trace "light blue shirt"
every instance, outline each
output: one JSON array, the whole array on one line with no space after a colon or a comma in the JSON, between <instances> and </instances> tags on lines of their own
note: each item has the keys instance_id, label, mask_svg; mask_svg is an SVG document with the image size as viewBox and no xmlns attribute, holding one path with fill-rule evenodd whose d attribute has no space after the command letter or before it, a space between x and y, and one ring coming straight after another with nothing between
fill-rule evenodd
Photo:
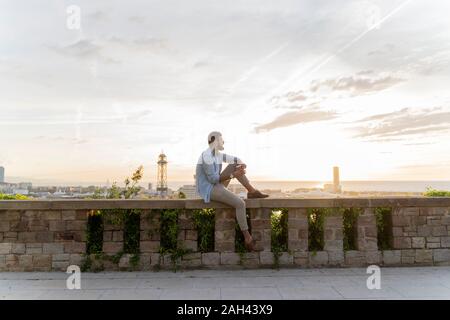
<instances>
[{"instance_id":1,"label":"light blue shirt","mask_svg":"<svg viewBox=\"0 0 450 320\"><path fill-rule=\"evenodd\" d=\"M237 157L233 156L222 153L220 151L214 154L214 148L209 147L204 151L203 151L197 163L196 170L196 185L197 191L206 203L209 203L210 201L211 190L215 184L220 183L220 174L222 167L222 162L229 163L234 163L235 159L238 164L244 163Z\"/></svg>"}]
</instances>

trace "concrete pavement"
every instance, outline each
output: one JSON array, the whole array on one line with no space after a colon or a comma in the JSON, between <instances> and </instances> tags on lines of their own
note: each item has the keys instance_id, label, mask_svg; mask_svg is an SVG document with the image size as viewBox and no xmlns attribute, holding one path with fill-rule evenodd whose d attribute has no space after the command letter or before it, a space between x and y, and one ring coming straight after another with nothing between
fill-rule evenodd
<instances>
[{"instance_id":1,"label":"concrete pavement","mask_svg":"<svg viewBox=\"0 0 450 320\"><path fill-rule=\"evenodd\" d=\"M413 267L409 268L381 268L381 288L369 290L366 283L369 276L364 268L308 269L286 269L274 270L268 269L246 270L194 270L190 271L126 272L81 273L81 290L68 290L66 284L68 274L60 272L33 273L10 272L0 273L0 299L161 299L231 299L235 300L248 299L252 300L265 299L450 299L450 267Z\"/></svg>"}]
</instances>

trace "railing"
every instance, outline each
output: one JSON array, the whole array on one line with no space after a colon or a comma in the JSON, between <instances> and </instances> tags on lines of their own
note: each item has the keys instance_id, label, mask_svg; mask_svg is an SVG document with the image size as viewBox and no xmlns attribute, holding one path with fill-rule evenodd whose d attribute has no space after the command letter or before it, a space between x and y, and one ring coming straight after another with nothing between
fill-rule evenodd
<instances>
[{"instance_id":1,"label":"railing","mask_svg":"<svg viewBox=\"0 0 450 320\"><path fill-rule=\"evenodd\" d=\"M92 269L117 270L125 269L146 270L162 267L171 267L175 263L182 267L204 268L271 267L275 265L297 267L388 265L450 265L450 198L397 198L276 199L246 199L251 232L256 242L257 252L243 252L235 249L240 236L237 232L234 209L217 202L206 204L199 200L56 200L0 201L0 271L35 271L64 270L70 265L83 265ZM88 232L92 210L106 210L110 209L139 210L140 216L138 222L139 239L137 252L131 253L124 252L124 225L104 221L101 231L101 252L86 252L91 236ZM214 247L208 252L199 252L199 233L193 221L194 210L214 207ZM161 223L165 209L177 209L177 247L185 251L164 251L161 245ZM274 250L272 216L278 208L287 214L283 251Z\"/></svg>"}]
</instances>

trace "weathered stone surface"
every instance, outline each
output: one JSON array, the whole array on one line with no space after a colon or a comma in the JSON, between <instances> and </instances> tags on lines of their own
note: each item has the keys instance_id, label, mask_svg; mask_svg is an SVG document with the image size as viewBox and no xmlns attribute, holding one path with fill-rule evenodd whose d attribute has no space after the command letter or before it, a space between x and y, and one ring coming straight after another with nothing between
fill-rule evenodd
<instances>
[{"instance_id":1,"label":"weathered stone surface","mask_svg":"<svg viewBox=\"0 0 450 320\"><path fill-rule=\"evenodd\" d=\"M10 243L0 243L0 254L2 255L6 254L10 254L12 249L12 244Z\"/></svg>"},{"instance_id":2,"label":"weathered stone surface","mask_svg":"<svg viewBox=\"0 0 450 320\"><path fill-rule=\"evenodd\" d=\"M431 250L424 249L420 250L420 249L415 251L415 262L418 263L425 263L429 264L433 262L433 251Z\"/></svg>"},{"instance_id":3,"label":"weathered stone surface","mask_svg":"<svg viewBox=\"0 0 450 320\"><path fill-rule=\"evenodd\" d=\"M70 258L69 259L70 265L74 265L81 266L82 262L84 258L83 258L82 254L70 254Z\"/></svg>"},{"instance_id":4,"label":"weathered stone surface","mask_svg":"<svg viewBox=\"0 0 450 320\"><path fill-rule=\"evenodd\" d=\"M52 260L53 262L58 261L69 261L70 259L70 254L53 254L52 256Z\"/></svg>"},{"instance_id":5,"label":"weathered stone surface","mask_svg":"<svg viewBox=\"0 0 450 320\"><path fill-rule=\"evenodd\" d=\"M160 248L160 241L141 241L140 244L140 251L144 253L147 253L158 252Z\"/></svg>"},{"instance_id":6,"label":"weathered stone surface","mask_svg":"<svg viewBox=\"0 0 450 320\"><path fill-rule=\"evenodd\" d=\"M64 253L64 247L62 243L44 243L43 246L43 253L46 254L57 254Z\"/></svg>"},{"instance_id":7,"label":"weathered stone surface","mask_svg":"<svg viewBox=\"0 0 450 320\"><path fill-rule=\"evenodd\" d=\"M294 262L294 256L288 252L281 252L281 254L278 259L280 260L278 261L281 266L292 265Z\"/></svg>"},{"instance_id":8,"label":"weathered stone surface","mask_svg":"<svg viewBox=\"0 0 450 320\"><path fill-rule=\"evenodd\" d=\"M401 250L386 250L382 252L383 260L383 264L388 265L397 265L401 263Z\"/></svg>"},{"instance_id":9,"label":"weathered stone surface","mask_svg":"<svg viewBox=\"0 0 450 320\"><path fill-rule=\"evenodd\" d=\"M163 263L163 258L161 254L159 253L152 253L151 256L151 266L155 266L160 265Z\"/></svg>"},{"instance_id":10,"label":"weathered stone surface","mask_svg":"<svg viewBox=\"0 0 450 320\"><path fill-rule=\"evenodd\" d=\"M40 243L29 243L27 244L26 245L26 253L29 254L42 254L42 244Z\"/></svg>"},{"instance_id":11,"label":"weathered stone surface","mask_svg":"<svg viewBox=\"0 0 450 320\"><path fill-rule=\"evenodd\" d=\"M218 252L208 252L206 253L202 253L202 257L201 257L203 266L204 265L210 266L215 265L219 265L220 263L220 253Z\"/></svg>"},{"instance_id":12,"label":"weathered stone surface","mask_svg":"<svg viewBox=\"0 0 450 320\"><path fill-rule=\"evenodd\" d=\"M425 248L425 246L426 242L424 237L412 237L412 248Z\"/></svg>"},{"instance_id":13,"label":"weathered stone surface","mask_svg":"<svg viewBox=\"0 0 450 320\"><path fill-rule=\"evenodd\" d=\"M235 265L239 264L241 260L239 254L234 252L222 252L220 257L220 261L222 265Z\"/></svg>"},{"instance_id":14,"label":"weathered stone surface","mask_svg":"<svg viewBox=\"0 0 450 320\"><path fill-rule=\"evenodd\" d=\"M188 253L184 255L183 255L182 259L185 260L201 259L202 253L200 252L194 252L192 253Z\"/></svg>"},{"instance_id":15,"label":"weathered stone surface","mask_svg":"<svg viewBox=\"0 0 450 320\"><path fill-rule=\"evenodd\" d=\"M450 248L450 236L446 236L448 237L441 237L441 247L444 248Z\"/></svg>"},{"instance_id":16,"label":"weathered stone surface","mask_svg":"<svg viewBox=\"0 0 450 320\"><path fill-rule=\"evenodd\" d=\"M315 252L310 252L309 255L309 264L312 266L323 266L327 264L328 264L328 252L324 251L319 251Z\"/></svg>"},{"instance_id":17,"label":"weathered stone surface","mask_svg":"<svg viewBox=\"0 0 450 320\"><path fill-rule=\"evenodd\" d=\"M67 253L85 253L86 251L86 243L82 242L67 242L69 243L64 243L64 252Z\"/></svg>"},{"instance_id":18,"label":"weathered stone surface","mask_svg":"<svg viewBox=\"0 0 450 320\"><path fill-rule=\"evenodd\" d=\"M25 254L26 248L25 244L21 243L14 243L12 244L11 253L16 254Z\"/></svg>"},{"instance_id":19,"label":"weathered stone surface","mask_svg":"<svg viewBox=\"0 0 450 320\"><path fill-rule=\"evenodd\" d=\"M45 268L49 270L51 269L51 255L45 255L42 254L38 255L33 255L33 266L36 267L41 267Z\"/></svg>"},{"instance_id":20,"label":"weathered stone surface","mask_svg":"<svg viewBox=\"0 0 450 320\"><path fill-rule=\"evenodd\" d=\"M308 224L307 209L298 209L290 208L288 212L288 249L294 251L298 250L302 251L306 251L308 248Z\"/></svg>"},{"instance_id":21,"label":"weathered stone surface","mask_svg":"<svg viewBox=\"0 0 450 320\"><path fill-rule=\"evenodd\" d=\"M272 252L262 251L264 252L260 252L260 263L263 265L273 265L274 263L274 255Z\"/></svg>"},{"instance_id":22,"label":"weathered stone surface","mask_svg":"<svg viewBox=\"0 0 450 320\"><path fill-rule=\"evenodd\" d=\"M411 238L409 237L394 237L393 241L393 245L394 249L407 249L411 248Z\"/></svg>"},{"instance_id":23,"label":"weathered stone surface","mask_svg":"<svg viewBox=\"0 0 450 320\"><path fill-rule=\"evenodd\" d=\"M349 266L355 267L356 266L362 266L366 264L366 256L364 251L350 250L345 252L345 264Z\"/></svg>"},{"instance_id":24,"label":"weathered stone surface","mask_svg":"<svg viewBox=\"0 0 450 320\"><path fill-rule=\"evenodd\" d=\"M215 217L215 251L220 252L233 252L235 245L235 216L234 209L217 209Z\"/></svg>"},{"instance_id":25,"label":"weathered stone surface","mask_svg":"<svg viewBox=\"0 0 450 320\"><path fill-rule=\"evenodd\" d=\"M433 258L434 262L439 262L437 263L444 262L450 262L450 249L435 249L433 252Z\"/></svg>"},{"instance_id":26,"label":"weathered stone surface","mask_svg":"<svg viewBox=\"0 0 450 320\"><path fill-rule=\"evenodd\" d=\"M103 252L108 253L117 253L123 249L123 243L119 242L104 242L103 245Z\"/></svg>"}]
</instances>

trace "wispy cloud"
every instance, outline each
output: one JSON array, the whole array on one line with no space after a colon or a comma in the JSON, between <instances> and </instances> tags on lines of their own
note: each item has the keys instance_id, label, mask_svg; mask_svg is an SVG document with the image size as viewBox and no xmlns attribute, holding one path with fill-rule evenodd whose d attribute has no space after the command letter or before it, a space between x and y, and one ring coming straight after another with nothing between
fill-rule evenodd
<instances>
[{"instance_id":1,"label":"wispy cloud","mask_svg":"<svg viewBox=\"0 0 450 320\"><path fill-rule=\"evenodd\" d=\"M375 141L379 141L390 137L406 138L412 135L436 133L450 130L450 111L443 108L422 109L420 111L409 108L406 108L393 112L370 116L362 119L358 121L359 125L356 129L357 133L354 138L368 138Z\"/></svg>"},{"instance_id":2,"label":"wispy cloud","mask_svg":"<svg viewBox=\"0 0 450 320\"><path fill-rule=\"evenodd\" d=\"M333 90L331 91L348 92L351 96L355 96L382 91L406 80L390 75L377 75L369 71L364 72L351 76L328 79L320 81L312 81L310 89L313 93L323 88Z\"/></svg>"},{"instance_id":3,"label":"wispy cloud","mask_svg":"<svg viewBox=\"0 0 450 320\"><path fill-rule=\"evenodd\" d=\"M322 110L317 107L299 107L299 110L295 111L291 111L283 114L279 116L272 121L268 123L259 125L254 128L254 132L258 133L266 131L270 131L277 128L286 127L294 125L322 121L331 120L337 117L339 115L333 111L328 111Z\"/></svg>"}]
</instances>

